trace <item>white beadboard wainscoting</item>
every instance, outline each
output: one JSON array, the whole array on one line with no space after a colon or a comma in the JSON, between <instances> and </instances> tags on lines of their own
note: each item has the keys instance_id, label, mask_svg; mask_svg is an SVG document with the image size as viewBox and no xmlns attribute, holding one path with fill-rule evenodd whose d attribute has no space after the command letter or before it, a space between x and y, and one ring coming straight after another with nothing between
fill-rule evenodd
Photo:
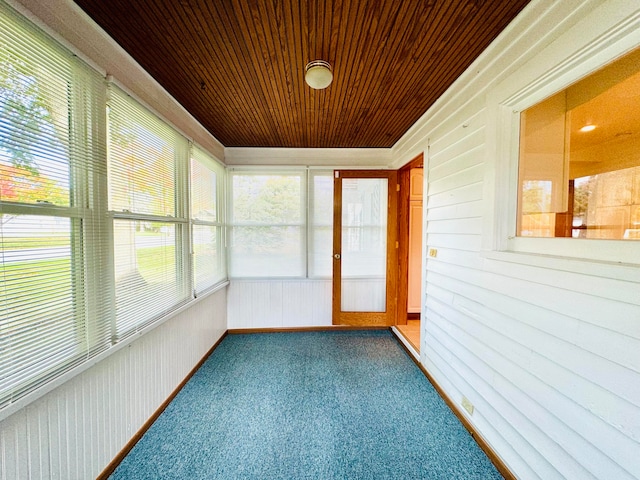
<instances>
[{"instance_id":1,"label":"white beadboard wainscoting","mask_svg":"<svg viewBox=\"0 0 640 480\"><path fill-rule=\"evenodd\" d=\"M465 396L476 408L468 418L519 479L640 479L640 243L627 243L625 248L635 249L635 265L590 260L589 248L595 255L603 243L587 244L584 258L549 255L550 251L509 251L507 224L515 218L514 150L502 145L513 130L500 114L519 115L508 99L528 96L534 104L640 43L640 3L620 1L533 1L520 16L394 148L399 166L422 151L429 152L425 162L426 188L424 221L427 248L437 250L436 257L426 257L425 303L420 361L458 406Z\"/></svg>"},{"instance_id":2,"label":"white beadboard wainscoting","mask_svg":"<svg viewBox=\"0 0 640 480\"><path fill-rule=\"evenodd\" d=\"M328 279L283 279L245 280L235 279L230 282L228 289L228 329L235 329L276 328L322 326L332 326L332 281Z\"/></svg>"},{"instance_id":3,"label":"white beadboard wainscoting","mask_svg":"<svg viewBox=\"0 0 640 480\"><path fill-rule=\"evenodd\" d=\"M95 478L126 444L224 333L226 329L226 289L224 288L198 301L180 313L4 420L0 424L0 476L1 480L42 479L82 480Z\"/></svg>"}]
</instances>

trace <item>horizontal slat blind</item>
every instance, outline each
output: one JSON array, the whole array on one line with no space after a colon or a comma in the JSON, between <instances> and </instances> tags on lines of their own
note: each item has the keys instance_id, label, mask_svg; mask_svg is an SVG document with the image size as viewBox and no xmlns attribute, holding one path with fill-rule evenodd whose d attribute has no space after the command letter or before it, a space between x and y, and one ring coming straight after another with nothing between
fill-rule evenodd
<instances>
[{"instance_id":1,"label":"horizontal slat blind","mask_svg":"<svg viewBox=\"0 0 640 480\"><path fill-rule=\"evenodd\" d=\"M108 269L102 268L109 257L105 229L106 205L96 193L104 190L106 181L105 154L105 99L103 79L3 4L0 9L0 243L2 247L0 301L0 407L33 390L109 346L109 288L99 289L95 286L108 280Z\"/></svg>"},{"instance_id":2,"label":"horizontal slat blind","mask_svg":"<svg viewBox=\"0 0 640 480\"><path fill-rule=\"evenodd\" d=\"M197 294L215 285L226 277L226 271L223 238L223 199L224 171L223 167L204 151L193 145L191 152L191 207L194 283L194 290Z\"/></svg>"},{"instance_id":3,"label":"horizontal slat blind","mask_svg":"<svg viewBox=\"0 0 640 480\"><path fill-rule=\"evenodd\" d=\"M245 171L239 170L230 173L231 199L230 238L229 250L230 258L230 277L306 277L306 171Z\"/></svg>"},{"instance_id":4,"label":"horizontal slat blind","mask_svg":"<svg viewBox=\"0 0 640 480\"><path fill-rule=\"evenodd\" d=\"M178 174L186 170L189 148L187 140L116 86L111 85L109 103L109 204L113 217L116 318L116 337L121 338L138 330L156 318L186 301L190 295L188 267L188 219L186 215L186 177Z\"/></svg>"},{"instance_id":5,"label":"horizontal slat blind","mask_svg":"<svg viewBox=\"0 0 640 480\"><path fill-rule=\"evenodd\" d=\"M331 278L333 270L333 171L313 170L309 172L309 207L308 277L313 278Z\"/></svg>"}]
</instances>

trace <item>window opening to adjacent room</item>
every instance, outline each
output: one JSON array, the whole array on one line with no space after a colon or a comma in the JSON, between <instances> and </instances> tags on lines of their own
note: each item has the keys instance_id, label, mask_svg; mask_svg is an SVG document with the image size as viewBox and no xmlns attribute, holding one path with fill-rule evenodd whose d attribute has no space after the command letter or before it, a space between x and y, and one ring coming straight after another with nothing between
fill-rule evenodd
<instances>
[{"instance_id":1,"label":"window opening to adjacent room","mask_svg":"<svg viewBox=\"0 0 640 480\"><path fill-rule=\"evenodd\" d=\"M523 237L561 237L591 239L640 240L640 48L623 57L521 113L519 179L517 235Z\"/></svg>"}]
</instances>

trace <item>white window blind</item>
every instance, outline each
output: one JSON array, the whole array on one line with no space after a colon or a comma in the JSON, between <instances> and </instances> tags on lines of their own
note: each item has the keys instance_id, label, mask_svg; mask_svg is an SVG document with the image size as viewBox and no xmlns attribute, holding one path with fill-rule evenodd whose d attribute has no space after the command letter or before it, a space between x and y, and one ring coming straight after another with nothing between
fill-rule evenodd
<instances>
[{"instance_id":1,"label":"white window blind","mask_svg":"<svg viewBox=\"0 0 640 480\"><path fill-rule=\"evenodd\" d=\"M116 336L120 338L136 331L190 298L189 237L186 198L186 176L189 148L187 140L120 89L111 85L109 101L109 146L108 155L109 177L109 208L113 217L113 228L115 271Z\"/></svg>"},{"instance_id":2,"label":"white window blind","mask_svg":"<svg viewBox=\"0 0 640 480\"><path fill-rule=\"evenodd\" d=\"M229 274L233 277L304 277L306 273L306 171L246 171L238 170L230 172L230 213Z\"/></svg>"},{"instance_id":3,"label":"white window blind","mask_svg":"<svg viewBox=\"0 0 640 480\"><path fill-rule=\"evenodd\" d=\"M333 184L334 180L333 171L310 170L309 175L309 213L308 274L309 278L331 278L333 270Z\"/></svg>"},{"instance_id":4,"label":"white window blind","mask_svg":"<svg viewBox=\"0 0 640 480\"><path fill-rule=\"evenodd\" d=\"M203 150L194 145L191 150L191 207L193 264L194 276L194 290L196 294L200 293L226 278L223 230L223 202L224 168Z\"/></svg>"},{"instance_id":5,"label":"white window blind","mask_svg":"<svg viewBox=\"0 0 640 480\"><path fill-rule=\"evenodd\" d=\"M0 407L12 402L108 347L110 340L109 305L109 288L98 288L109 283L109 244L104 240L106 204L97 194L106 187L105 148L105 99L103 79L2 3L0 7L0 243L2 255L0 261Z\"/></svg>"}]
</instances>

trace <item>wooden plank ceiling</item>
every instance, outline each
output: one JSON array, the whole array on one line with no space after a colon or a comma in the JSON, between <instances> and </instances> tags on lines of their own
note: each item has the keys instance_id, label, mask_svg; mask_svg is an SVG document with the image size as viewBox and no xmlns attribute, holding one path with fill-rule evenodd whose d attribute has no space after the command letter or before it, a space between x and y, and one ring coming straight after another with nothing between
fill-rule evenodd
<instances>
[{"instance_id":1,"label":"wooden plank ceiling","mask_svg":"<svg viewBox=\"0 0 640 480\"><path fill-rule=\"evenodd\" d=\"M493 40L530 0L108 0L74 0L91 17L223 144L230 147L391 147ZM326 90L313 90L304 83L304 65L315 59L327 60L333 67L334 81Z\"/></svg>"}]
</instances>

